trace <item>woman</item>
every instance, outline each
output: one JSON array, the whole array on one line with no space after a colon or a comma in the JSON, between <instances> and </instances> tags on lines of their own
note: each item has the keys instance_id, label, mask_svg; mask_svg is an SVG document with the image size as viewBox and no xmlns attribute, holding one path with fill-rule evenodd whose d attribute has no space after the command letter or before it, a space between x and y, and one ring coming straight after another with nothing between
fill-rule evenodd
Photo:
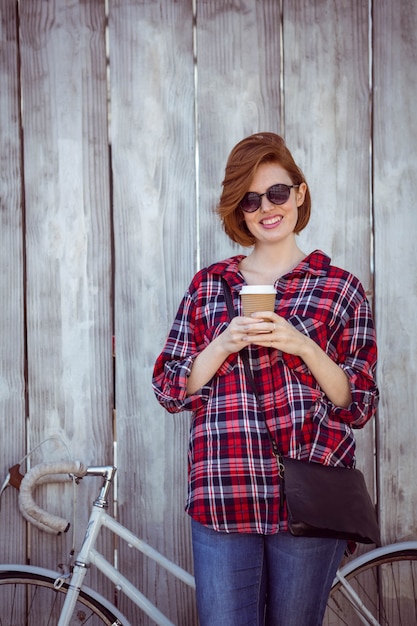
<instances>
[{"instance_id":1,"label":"woman","mask_svg":"<svg viewBox=\"0 0 417 626\"><path fill-rule=\"evenodd\" d=\"M278 470L268 433L269 429L283 455L330 465L354 466L355 444L352 428L362 428L375 412L379 396L375 381L376 345L371 312L362 286L356 277L330 264L330 259L319 250L307 255L298 247L296 236L309 222L311 202L307 182L281 137L270 132L250 136L237 144L228 158L218 211L227 235L236 243L253 248L247 256L237 255L197 272L186 292L164 348L155 365L153 384L158 401L170 412L192 410L189 450L189 490L186 508L191 518L198 612L201 626L273 625L278 626L316 626L321 624L332 580L347 545L341 540L293 537L288 531L285 500L281 499ZM264 311L243 317L239 293L244 284L273 284L277 291L275 312ZM246 350L257 388L261 408L245 375L240 351ZM230 319L226 308L222 276L230 287L237 316Z\"/></svg>"}]
</instances>

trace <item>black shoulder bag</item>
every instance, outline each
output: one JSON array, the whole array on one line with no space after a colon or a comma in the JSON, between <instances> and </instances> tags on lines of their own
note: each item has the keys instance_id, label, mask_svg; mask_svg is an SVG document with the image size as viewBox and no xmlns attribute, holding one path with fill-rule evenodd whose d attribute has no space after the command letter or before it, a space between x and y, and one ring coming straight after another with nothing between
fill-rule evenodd
<instances>
[{"instance_id":1,"label":"black shoulder bag","mask_svg":"<svg viewBox=\"0 0 417 626\"><path fill-rule=\"evenodd\" d=\"M367 544L371 543L380 544L380 535L375 508L368 493L363 474L357 469L325 466L319 463L299 460L285 457L280 453L277 443L267 427L273 453L276 457L280 471L281 495L285 496L288 514L289 531L296 536L325 537L348 540ZM245 348L239 353L243 363L247 379L250 384L260 409L262 407ZM225 299L230 319L236 315L229 286L226 280L222 278Z\"/></svg>"}]
</instances>

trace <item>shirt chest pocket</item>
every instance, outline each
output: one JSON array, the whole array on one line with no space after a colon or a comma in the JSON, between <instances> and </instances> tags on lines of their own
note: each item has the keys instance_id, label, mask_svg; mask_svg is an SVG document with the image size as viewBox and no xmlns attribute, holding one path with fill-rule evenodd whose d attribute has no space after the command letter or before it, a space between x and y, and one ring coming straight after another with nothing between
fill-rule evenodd
<instances>
[{"instance_id":1,"label":"shirt chest pocket","mask_svg":"<svg viewBox=\"0 0 417 626\"><path fill-rule=\"evenodd\" d=\"M310 338L326 352L328 352L328 330L326 325L324 322L310 318L297 315L291 315L287 321L297 330ZM309 374L309 370L302 359L298 356L282 352L282 358L286 366L290 369L305 374Z\"/></svg>"}]
</instances>

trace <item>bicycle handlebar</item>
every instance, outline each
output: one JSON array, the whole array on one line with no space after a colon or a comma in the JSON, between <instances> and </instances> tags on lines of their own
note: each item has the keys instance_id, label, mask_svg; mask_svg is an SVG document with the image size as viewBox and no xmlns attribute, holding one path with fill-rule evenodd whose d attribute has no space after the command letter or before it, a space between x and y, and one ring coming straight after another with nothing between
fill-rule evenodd
<instances>
[{"instance_id":1,"label":"bicycle handlebar","mask_svg":"<svg viewBox=\"0 0 417 626\"><path fill-rule=\"evenodd\" d=\"M40 529L46 532L59 534L62 532L67 532L70 526L69 522L63 518L42 509L36 504L33 498L33 491L40 484L73 480L72 475L76 477L81 478L87 474L88 467L79 461L67 460L69 461L49 462L41 463L35 466L25 474L21 482L18 500L20 510L25 519Z\"/></svg>"}]
</instances>

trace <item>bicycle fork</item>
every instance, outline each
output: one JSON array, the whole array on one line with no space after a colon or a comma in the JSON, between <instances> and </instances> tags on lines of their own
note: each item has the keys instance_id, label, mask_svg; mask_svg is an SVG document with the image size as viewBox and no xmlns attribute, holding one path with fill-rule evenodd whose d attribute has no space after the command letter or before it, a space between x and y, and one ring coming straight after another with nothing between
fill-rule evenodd
<instances>
[{"instance_id":1,"label":"bicycle fork","mask_svg":"<svg viewBox=\"0 0 417 626\"><path fill-rule=\"evenodd\" d=\"M367 626L380 626L379 621L372 615L363 602L360 597L340 572L336 572L336 578L338 579L342 586L343 593L348 599L351 603L361 622Z\"/></svg>"}]
</instances>

